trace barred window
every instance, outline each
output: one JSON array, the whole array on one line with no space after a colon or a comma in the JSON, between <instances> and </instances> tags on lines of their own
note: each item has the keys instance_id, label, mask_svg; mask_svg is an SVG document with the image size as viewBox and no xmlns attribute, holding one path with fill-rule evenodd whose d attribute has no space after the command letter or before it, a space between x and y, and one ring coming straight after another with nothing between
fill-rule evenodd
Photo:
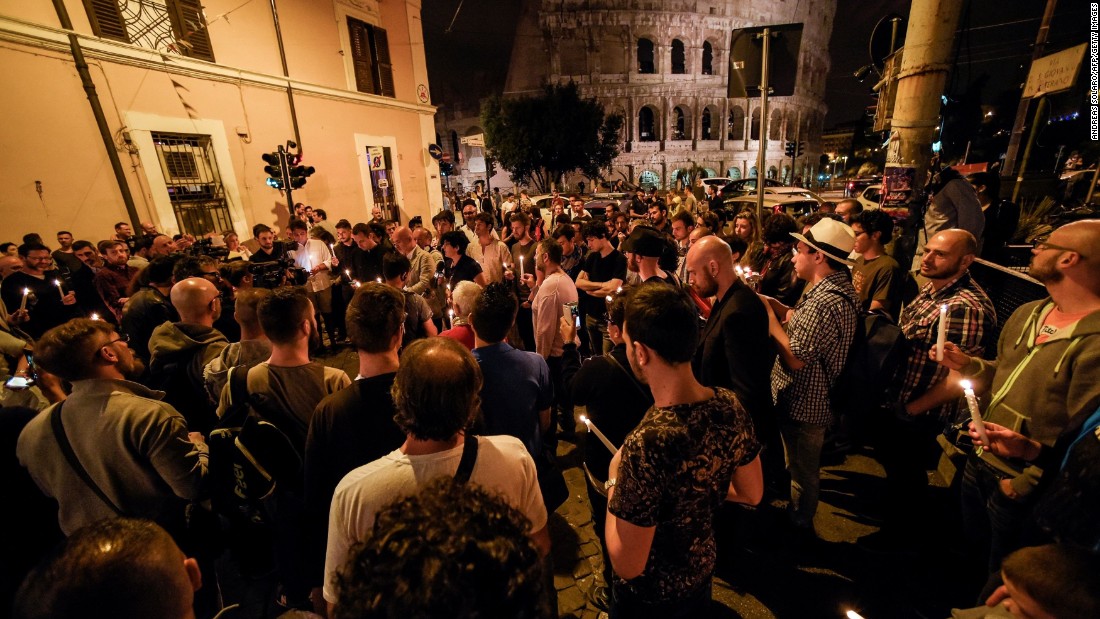
<instances>
[{"instance_id":1,"label":"barred window","mask_svg":"<svg viewBox=\"0 0 1100 619\"><path fill-rule=\"evenodd\" d=\"M159 51L174 53L208 61L215 61L200 0L83 0L93 32L96 36L120 41Z\"/></svg>"}]
</instances>

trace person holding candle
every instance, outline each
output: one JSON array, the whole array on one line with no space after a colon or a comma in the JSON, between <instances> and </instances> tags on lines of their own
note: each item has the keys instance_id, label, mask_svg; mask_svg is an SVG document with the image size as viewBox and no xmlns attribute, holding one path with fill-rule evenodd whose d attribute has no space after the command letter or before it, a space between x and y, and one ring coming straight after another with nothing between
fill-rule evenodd
<instances>
[{"instance_id":1,"label":"person holding candle","mask_svg":"<svg viewBox=\"0 0 1100 619\"><path fill-rule=\"evenodd\" d=\"M465 234L460 231L452 231L444 234L441 240L441 248L446 259L442 277L451 290L461 281L472 281L483 287L488 284L487 278L482 271L481 265L466 253L469 242Z\"/></svg>"},{"instance_id":2,"label":"person holding candle","mask_svg":"<svg viewBox=\"0 0 1100 619\"><path fill-rule=\"evenodd\" d=\"M129 249L125 244L119 241L107 241L103 253L106 264L95 275L93 280L98 294L103 302L112 313L116 324L120 324L123 307L128 299L128 290L132 281L138 272L137 268L128 265L129 255Z\"/></svg>"},{"instance_id":3,"label":"person holding candle","mask_svg":"<svg viewBox=\"0 0 1100 619\"><path fill-rule=\"evenodd\" d=\"M457 340L470 351L475 347L475 337L472 327L469 322L469 316L472 311L477 298L482 293L482 287L471 281L465 281L459 283L454 289L451 296L451 307L448 311L448 319L451 324L447 330L442 331L439 335Z\"/></svg>"},{"instance_id":4,"label":"person holding candle","mask_svg":"<svg viewBox=\"0 0 1100 619\"><path fill-rule=\"evenodd\" d=\"M438 331L432 320L433 313L425 299L420 296L404 290L410 271L411 263L404 255L395 252L386 255L383 262L383 271L384 283L401 291L405 299L405 317L402 347L409 345L414 340L437 335Z\"/></svg>"},{"instance_id":5,"label":"person holding candle","mask_svg":"<svg viewBox=\"0 0 1100 619\"><path fill-rule=\"evenodd\" d=\"M303 220L292 220L288 226L288 232L295 243L295 266L304 269L308 276L305 288L316 312L322 318L318 322L322 323L329 336L330 344L336 344L335 323L332 317L332 279L330 272L333 267L333 256L327 244L320 239L310 238L309 227Z\"/></svg>"},{"instance_id":6,"label":"person holding candle","mask_svg":"<svg viewBox=\"0 0 1100 619\"><path fill-rule=\"evenodd\" d=\"M726 500L754 505L762 499L763 487L758 444L749 415L730 391L702 386L693 375L690 362L699 340L694 303L683 289L660 283L645 283L632 290L627 299L623 329L628 362L636 378L650 386L654 403L611 461L605 486L609 495L604 537L615 575L612 586L611 617L703 617L711 599L711 586L716 557L713 522L716 508Z\"/></svg>"},{"instance_id":7,"label":"person holding candle","mask_svg":"<svg viewBox=\"0 0 1100 619\"><path fill-rule=\"evenodd\" d=\"M1100 399L1100 220L1085 220L1067 224L1035 242L1028 274L1043 283L1051 297L1020 306L1005 323L1000 336L997 359L991 362L968 354L949 340L942 365L974 381L976 386L990 388L984 419L989 427L1000 426L1022 434L1047 447L1053 447L1068 427L1094 412ZM995 574L1003 557L1020 545L1020 534L1033 506L1044 468L1041 464L1000 456L988 449L971 456L964 471L961 496L967 533L978 549L988 552L990 574Z\"/></svg>"},{"instance_id":8,"label":"person holding candle","mask_svg":"<svg viewBox=\"0 0 1100 619\"><path fill-rule=\"evenodd\" d=\"M564 341L559 330L559 321L565 305L570 305L572 309L568 311L572 319L578 303L578 294L574 283L561 268L562 246L552 239L545 239L537 244L533 268L539 275L532 307L532 318L536 352L547 361L554 384L554 397L552 429L560 424L561 432L566 437L575 436L575 424L573 404L562 380L562 361Z\"/></svg>"},{"instance_id":9,"label":"person holding candle","mask_svg":"<svg viewBox=\"0 0 1100 619\"><path fill-rule=\"evenodd\" d=\"M516 323L516 327L524 350L534 351L536 347L533 328L531 303L534 299L534 290L538 272L535 265L536 240L529 235L530 217L522 211L514 213L510 218L511 236L511 261L515 268L516 277L514 290L520 302ZM525 275L533 276L527 279Z\"/></svg>"},{"instance_id":10,"label":"person holding candle","mask_svg":"<svg viewBox=\"0 0 1100 619\"><path fill-rule=\"evenodd\" d=\"M830 393L848 359L850 348L856 332L858 299L851 284L848 257L854 245L854 234L850 227L834 219L824 218L803 234L789 233L796 242L792 265L795 273L810 289L793 309L772 297L764 297L768 305L769 332L779 353L771 374L771 390L791 478L789 516L796 541L815 540L814 519L818 504L820 481L820 460L826 431L839 412L833 409ZM779 242L766 236L771 246ZM782 215L773 215L769 223Z\"/></svg>"},{"instance_id":11,"label":"person holding candle","mask_svg":"<svg viewBox=\"0 0 1100 619\"><path fill-rule=\"evenodd\" d=\"M23 264L23 268L7 276L0 285L0 296L9 314L14 314L22 308L27 311L27 320L20 325L27 334L36 339L50 329L80 315L80 309L77 305L77 296L70 286L61 295L54 281L60 281L61 275L53 266L53 260L49 249L42 244L26 243L18 247L18 255ZM24 305L24 289L29 290Z\"/></svg>"},{"instance_id":12,"label":"person holding candle","mask_svg":"<svg viewBox=\"0 0 1100 619\"><path fill-rule=\"evenodd\" d=\"M886 551L920 545L919 532L926 529L928 498L927 469L935 468L940 451L935 439L965 408L960 409L958 377L934 360L940 328L944 329L947 341L968 355L980 357L993 350L991 336L997 324L995 308L989 297L971 276L968 270L976 256L977 244L973 236L964 230L952 229L935 234L928 242L921 263L921 275L928 280L913 301L906 305L900 317L899 326L908 343L906 357L899 370L899 375L891 389L894 414L881 416L881 425L871 428L876 457L883 465L887 478L883 527L880 531L861 538L860 545L869 550Z\"/></svg>"},{"instance_id":13,"label":"person holding candle","mask_svg":"<svg viewBox=\"0 0 1100 619\"><path fill-rule=\"evenodd\" d=\"M494 236L493 221L492 215L483 212L475 215L471 224L476 236L476 243L479 247L479 255L477 259L488 282L496 282L505 280L507 272L511 270L510 266L512 258L509 247Z\"/></svg>"}]
</instances>

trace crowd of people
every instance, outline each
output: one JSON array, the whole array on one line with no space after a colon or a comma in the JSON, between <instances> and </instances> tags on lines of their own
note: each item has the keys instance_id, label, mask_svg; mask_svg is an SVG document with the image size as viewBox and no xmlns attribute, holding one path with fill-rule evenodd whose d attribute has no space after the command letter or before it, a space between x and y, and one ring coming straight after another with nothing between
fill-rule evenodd
<instances>
[{"instance_id":1,"label":"crowd of people","mask_svg":"<svg viewBox=\"0 0 1100 619\"><path fill-rule=\"evenodd\" d=\"M659 197L638 192L628 204L594 218L579 196L553 195L548 222L526 194L456 198L430 220L389 221L376 206L369 222L329 221L324 210L297 204L284 230L258 223L244 242L235 232L171 238L145 223L137 236L126 222L95 244L57 231L55 250L33 233L0 260L0 339L9 377L3 396L9 487L21 533L5 561L4 604L14 599L15 617L214 617L232 602L234 617L265 617L301 610L334 617L415 616L556 617L550 516L568 494L555 454L559 439L580 442L596 530L603 541L608 588L591 592L612 617L704 617L717 561L716 516L723 505L757 506L766 497L787 502L785 537L800 547L815 545L822 453L866 444L886 470L885 523L858 543L873 552L903 552L919 544L931 511L927 472L946 430L959 427L956 444L969 449L961 481L961 524L989 579L979 599L1017 617L1098 616L1096 494L1100 399L1100 220L1070 223L1035 243L1030 273L1050 294L1003 317L969 271L983 239L949 216L927 228L912 273L890 254L896 225L887 213L849 201L803 218L746 211L725 222L688 190ZM905 354L885 384L841 380L868 347L865 325L872 314L897 325ZM210 446L227 433L247 458L248 474ZM342 348L358 355L355 377L317 359ZM844 408L838 384L872 405L870 414ZM249 413L241 428L226 425L242 410Z\"/></svg>"}]
</instances>

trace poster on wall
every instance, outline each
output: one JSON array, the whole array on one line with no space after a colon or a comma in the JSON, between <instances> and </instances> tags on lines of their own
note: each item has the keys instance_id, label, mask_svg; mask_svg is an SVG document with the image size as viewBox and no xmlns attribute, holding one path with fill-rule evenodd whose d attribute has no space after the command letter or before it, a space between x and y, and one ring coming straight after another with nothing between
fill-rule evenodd
<instances>
[{"instance_id":1,"label":"poster on wall","mask_svg":"<svg viewBox=\"0 0 1100 619\"><path fill-rule=\"evenodd\" d=\"M915 178L915 168L899 166L900 167L887 167L883 179L882 208L895 208L904 207L912 194L913 185Z\"/></svg>"}]
</instances>

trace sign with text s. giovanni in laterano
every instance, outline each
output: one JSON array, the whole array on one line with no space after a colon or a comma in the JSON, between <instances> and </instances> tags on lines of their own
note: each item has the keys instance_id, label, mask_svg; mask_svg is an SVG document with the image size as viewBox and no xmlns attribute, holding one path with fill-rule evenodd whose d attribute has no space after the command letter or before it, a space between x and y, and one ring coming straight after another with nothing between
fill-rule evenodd
<instances>
[{"instance_id":1,"label":"sign with text s. giovanni in laterano","mask_svg":"<svg viewBox=\"0 0 1100 619\"><path fill-rule=\"evenodd\" d=\"M1086 44L1082 44L1041 58L1033 62L1023 94L1025 98L1047 95L1069 89L1074 85L1086 48Z\"/></svg>"}]
</instances>

